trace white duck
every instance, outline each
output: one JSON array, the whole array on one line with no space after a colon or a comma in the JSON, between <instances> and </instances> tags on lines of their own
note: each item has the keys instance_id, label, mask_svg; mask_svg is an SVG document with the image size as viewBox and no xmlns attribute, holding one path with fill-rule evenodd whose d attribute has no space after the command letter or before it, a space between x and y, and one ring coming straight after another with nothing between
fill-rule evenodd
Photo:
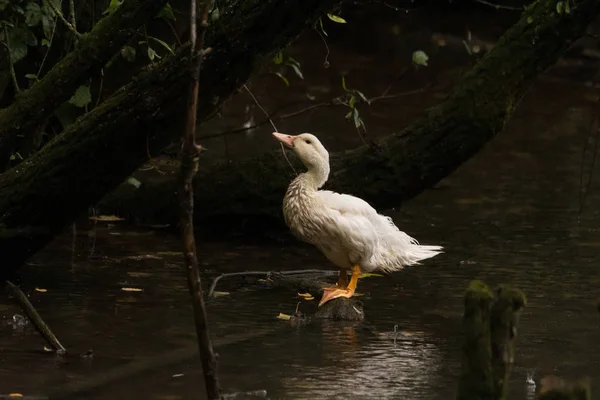
<instances>
[{"instance_id":1,"label":"white duck","mask_svg":"<svg viewBox=\"0 0 600 400\"><path fill-rule=\"evenodd\" d=\"M325 289L319 306L338 297L351 298L355 291L360 273L376 271L391 272L402 270L405 266L417 264L422 260L433 257L443 251L441 246L419 245L416 240L398 229L390 218L380 214L364 200L353 196L320 189L328 179L330 169L328 152L314 134L304 133L296 136L273 132L274 137L294 151L308 170L298 175L290 184L283 201L283 211L286 224L297 238L318 247L330 261L340 268L339 278L336 285ZM349 283L347 272L351 270L351 278Z\"/></svg>"}]
</instances>

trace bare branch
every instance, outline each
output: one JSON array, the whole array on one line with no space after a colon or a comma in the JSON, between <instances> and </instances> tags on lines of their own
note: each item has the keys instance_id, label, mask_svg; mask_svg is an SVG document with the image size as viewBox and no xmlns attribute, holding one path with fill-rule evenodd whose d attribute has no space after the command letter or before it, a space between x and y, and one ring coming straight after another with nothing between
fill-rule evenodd
<instances>
[{"instance_id":1,"label":"bare branch","mask_svg":"<svg viewBox=\"0 0 600 400\"><path fill-rule=\"evenodd\" d=\"M48 0L44 0L46 4L50 7L57 16L63 23L77 38L81 38L82 35L78 32L77 31L75 25L66 20L63 14L53 2ZM74 19L74 14L73 17Z\"/></svg>"},{"instance_id":2,"label":"bare branch","mask_svg":"<svg viewBox=\"0 0 600 400\"><path fill-rule=\"evenodd\" d=\"M204 38L208 25L208 16L211 6L211 1L203 0L200 18L200 25L197 33L197 7L196 0L191 0L190 27L191 56L190 61L190 81L188 91L186 124L182 137L183 144L181 154L180 184L179 191L180 222L182 231L183 253L185 259L189 289L192 301L199 351L207 394L209 400L217 400L221 398L217 374L217 362L209 335L207 316L202 288L194 235L193 216L193 179L198 169L199 159L199 154L202 148L195 141L200 68L205 54L203 50Z\"/></svg>"}]
</instances>

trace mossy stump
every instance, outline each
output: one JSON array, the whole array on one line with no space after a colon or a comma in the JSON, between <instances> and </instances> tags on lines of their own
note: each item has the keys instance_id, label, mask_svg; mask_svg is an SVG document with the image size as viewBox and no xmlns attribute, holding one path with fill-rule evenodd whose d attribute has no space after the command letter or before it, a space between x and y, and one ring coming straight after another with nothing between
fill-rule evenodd
<instances>
[{"instance_id":1,"label":"mossy stump","mask_svg":"<svg viewBox=\"0 0 600 400\"><path fill-rule=\"evenodd\" d=\"M541 386L538 398L540 400L591 400L591 388L589 379L585 378L574 382L568 382L558 377L551 375L540 379Z\"/></svg>"},{"instance_id":2,"label":"mossy stump","mask_svg":"<svg viewBox=\"0 0 600 400\"><path fill-rule=\"evenodd\" d=\"M337 298L326 303L319 307L314 315L315 318L320 319L327 319L337 321L360 321L364 320L364 312L362 304L360 301L354 299L342 298Z\"/></svg>"},{"instance_id":3,"label":"mossy stump","mask_svg":"<svg viewBox=\"0 0 600 400\"><path fill-rule=\"evenodd\" d=\"M465 310L463 319L465 340L457 400L479 400L506 399L507 383L513 362L518 320L520 312L526 303L525 297L521 291L508 286L501 285L494 293L482 281L472 281L465 295Z\"/></svg>"}]
</instances>

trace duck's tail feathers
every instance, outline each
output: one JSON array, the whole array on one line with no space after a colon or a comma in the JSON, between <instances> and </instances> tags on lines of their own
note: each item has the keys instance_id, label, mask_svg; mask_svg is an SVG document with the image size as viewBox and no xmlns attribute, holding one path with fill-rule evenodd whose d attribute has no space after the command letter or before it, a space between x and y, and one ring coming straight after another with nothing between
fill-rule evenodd
<instances>
[{"instance_id":1,"label":"duck's tail feathers","mask_svg":"<svg viewBox=\"0 0 600 400\"><path fill-rule=\"evenodd\" d=\"M420 245L417 240L397 228L392 219L382 215L378 215L381 217L379 226L380 250L373 255L372 264L377 265L377 268L385 272L392 272L401 270L406 266L419 264L420 261L431 258L443 252L443 247L435 245Z\"/></svg>"}]
</instances>

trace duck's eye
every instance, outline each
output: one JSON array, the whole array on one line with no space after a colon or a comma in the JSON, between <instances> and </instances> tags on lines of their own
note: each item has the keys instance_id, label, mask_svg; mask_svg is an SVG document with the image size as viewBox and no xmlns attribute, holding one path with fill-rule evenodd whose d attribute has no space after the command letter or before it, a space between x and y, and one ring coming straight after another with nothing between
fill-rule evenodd
<instances>
[{"instance_id":1,"label":"duck's eye","mask_svg":"<svg viewBox=\"0 0 600 400\"><path fill-rule=\"evenodd\" d=\"M311 144L311 141L309 140L305 140L305 143L310 144Z\"/></svg>"}]
</instances>

